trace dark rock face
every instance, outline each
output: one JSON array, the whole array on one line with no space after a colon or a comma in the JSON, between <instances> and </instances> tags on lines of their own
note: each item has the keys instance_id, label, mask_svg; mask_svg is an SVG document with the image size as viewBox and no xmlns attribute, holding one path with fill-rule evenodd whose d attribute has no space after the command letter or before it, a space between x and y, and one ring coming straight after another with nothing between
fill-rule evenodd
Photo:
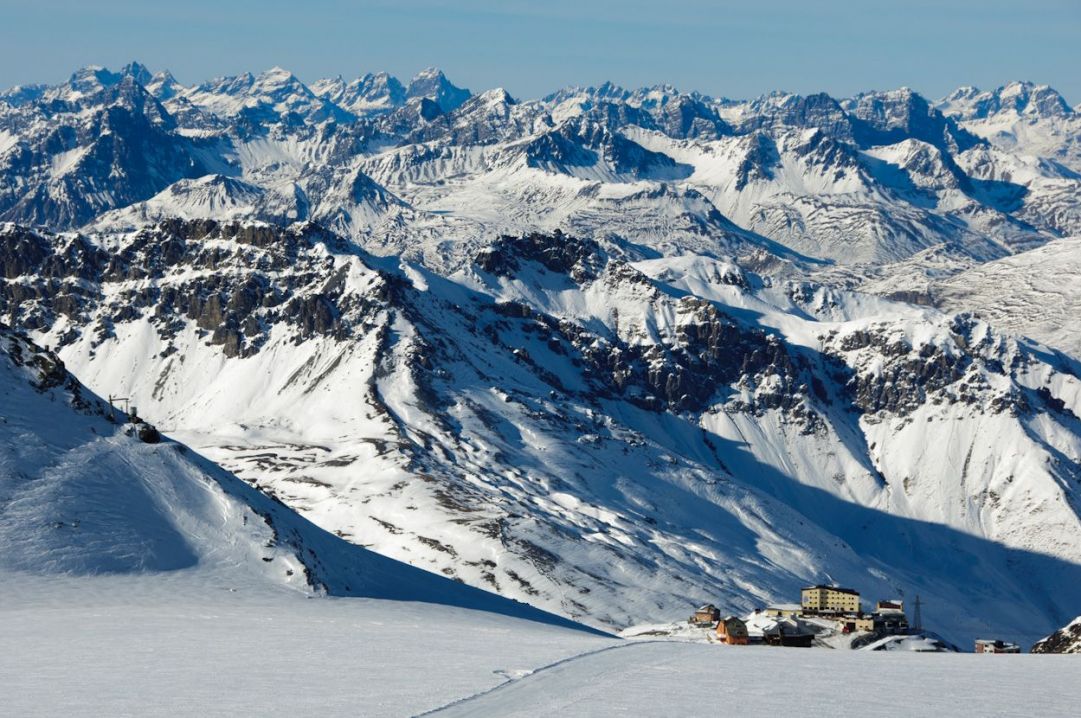
<instances>
[{"instance_id":1,"label":"dark rock face","mask_svg":"<svg viewBox=\"0 0 1081 718\"><path fill-rule=\"evenodd\" d=\"M497 312L506 319L494 323L487 332L498 343L503 343L500 330L510 327L542 338L554 353L573 356L592 382L595 394L622 398L652 410L698 411L737 393L751 398L733 398L729 403L731 410L756 412L780 408L814 431L817 418L808 404L805 362L793 356L778 337L736 322L710 302L686 296L674 304L678 320L675 334L656 343L630 343L615 335L602 336L574 324L534 313L522 304L497 305ZM666 301L650 280L625 263L610 259L596 243L559 234L551 236L535 234L520 238L503 237L477 257L477 266L499 276L514 276L528 262L536 263L549 271L567 275L580 284L603 282L612 287L632 285L636 294L655 302ZM534 364L527 353L518 359Z\"/></svg>"},{"instance_id":2,"label":"dark rock face","mask_svg":"<svg viewBox=\"0 0 1081 718\"><path fill-rule=\"evenodd\" d=\"M591 120L587 117L578 117L563 123L560 127L529 142L524 149L529 166L548 169L562 169L591 166L601 163L617 173L629 175L635 178L673 179L686 178L693 172L693 168L677 162L667 155L649 150L628 139L620 133L611 131L605 124Z\"/></svg>"},{"instance_id":3,"label":"dark rock face","mask_svg":"<svg viewBox=\"0 0 1081 718\"><path fill-rule=\"evenodd\" d=\"M734 134L733 129L710 107L700 100L681 94L657 109L654 116L655 126L666 134L672 137L695 139L716 139L723 136Z\"/></svg>"},{"instance_id":4,"label":"dark rock face","mask_svg":"<svg viewBox=\"0 0 1081 718\"><path fill-rule=\"evenodd\" d=\"M343 336L343 315L363 313L368 303L346 298L341 275L328 270L326 259L312 251L316 245L334 239L312 225L296 225L285 230L267 225L222 224L212 221L173 221L137 232L120 248L109 254L82 237L45 236L14 226L0 233L0 264L18 281L5 284L0 299L0 312L27 328L42 329L52 325L61 314L83 321L103 306L105 287L143 280L139 289L127 288L113 295L107 312L113 321L128 321L146 315L166 340L175 336L186 320L208 333L208 341L231 357L252 355L265 341L271 327L280 322L292 327L298 341L317 336ZM162 281L178 272L202 269L183 281ZM112 334L106 325L98 333L99 342ZM64 335L62 342L74 341L77 335Z\"/></svg>"},{"instance_id":5,"label":"dark rock face","mask_svg":"<svg viewBox=\"0 0 1081 718\"><path fill-rule=\"evenodd\" d=\"M907 343L892 341L883 335L867 332L858 332L844 337L840 345L842 351L850 351L872 346L889 360L881 372L876 374L866 373L857 374L852 385L856 405L869 414L884 411L897 414L907 414L926 403L928 394L960 381L964 377L967 358L951 357L932 345L926 345L915 352Z\"/></svg>"},{"instance_id":6,"label":"dark rock face","mask_svg":"<svg viewBox=\"0 0 1081 718\"><path fill-rule=\"evenodd\" d=\"M1081 653L1081 617L1037 642L1033 645L1030 652L1036 654L1076 654Z\"/></svg>"},{"instance_id":7,"label":"dark rock face","mask_svg":"<svg viewBox=\"0 0 1081 718\"><path fill-rule=\"evenodd\" d=\"M832 335L826 339L828 355L846 362L853 367L846 385L852 404L870 417L880 414L906 416L926 404L964 404L994 413L1024 414L1032 410L1029 395L1014 386L1005 391L992 389L987 377L993 375L1008 376L1010 370L1026 361L1023 356L1011 353L1001 338L986 334L976 338L977 323L970 317L962 315L954 318L950 340L928 342L916 347L896 335L888 325L880 325L870 330L852 332L837 339ZM1008 357L1014 366L1004 366L1001 357Z\"/></svg>"},{"instance_id":8,"label":"dark rock face","mask_svg":"<svg viewBox=\"0 0 1081 718\"><path fill-rule=\"evenodd\" d=\"M432 321L432 313L463 310L420 306L427 300L400 277L377 272L378 281L361 295L347 288L345 256L317 252L317 244L344 247L315 225L298 225L285 229L262 225L172 221L134 233L109 253L82 237L45 236L12 226L0 235L0 263L16 281L7 283L0 310L22 326L48 329L63 315L84 326L58 338L65 345L88 331L93 346L113 336L115 324L146 318L168 345L188 325L202 332L203 340L231 358L257 354L275 327L286 327L296 343L320 337L343 339L373 331L382 312L401 312L428 330L429 348L417 354L418 387L430 382L428 358L458 341ZM479 331L563 391L563 384L506 333L523 333L542 339L547 351L562 357L582 372L591 394L624 398L650 410L697 411L727 397L738 412L781 409L813 426L813 412L808 409L808 368L777 337L735 321L708 302L687 296L674 304L677 321L674 333L652 343L629 342L615 334L599 334L572 322L537 313L522 305L495 305L474 317ZM500 239L476 259L478 267L493 275L511 277L529 263L583 286L599 281L611 288L626 287L652 302L669 302L646 277L619 260L612 259L597 243L557 234ZM89 325L93 315L108 318Z\"/></svg>"},{"instance_id":9,"label":"dark rock face","mask_svg":"<svg viewBox=\"0 0 1081 718\"><path fill-rule=\"evenodd\" d=\"M737 170L736 189L741 190L754 181L772 179L774 175L774 168L778 166L780 161L779 153L773 140L765 134L755 133L744 140L747 151Z\"/></svg>"},{"instance_id":10,"label":"dark rock face","mask_svg":"<svg viewBox=\"0 0 1081 718\"><path fill-rule=\"evenodd\" d=\"M490 273L507 277L513 276L521 267L521 262L534 262L555 273L567 275L578 282L596 279L607 260L607 255L596 242L566 236L557 229L553 236L535 233L519 238L503 236L480 253L475 260L478 267Z\"/></svg>"},{"instance_id":11,"label":"dark rock face","mask_svg":"<svg viewBox=\"0 0 1081 718\"><path fill-rule=\"evenodd\" d=\"M807 96L789 95L776 95L756 101L753 105L751 115L739 128L742 132L765 131L774 131L781 128L818 128L828 136L844 142L852 142L854 135L852 120L837 101L824 93L819 93Z\"/></svg>"},{"instance_id":12,"label":"dark rock face","mask_svg":"<svg viewBox=\"0 0 1081 718\"><path fill-rule=\"evenodd\" d=\"M985 142L959 127L954 119L946 117L921 96L906 89L892 93L870 93L859 96L852 101L851 113L857 121L854 125L854 139L863 146L892 144L908 138L918 139L949 153L962 152Z\"/></svg>"},{"instance_id":13,"label":"dark rock face","mask_svg":"<svg viewBox=\"0 0 1081 718\"><path fill-rule=\"evenodd\" d=\"M862 167L857 150L851 145L838 141L824 132L816 132L805 142L797 148L796 154L806 160L810 166L818 168L824 171L833 171L835 178L840 179L840 175L847 170L861 171Z\"/></svg>"},{"instance_id":14,"label":"dark rock face","mask_svg":"<svg viewBox=\"0 0 1081 718\"><path fill-rule=\"evenodd\" d=\"M390 317L401 314L419 330L406 358L422 401L439 415L441 373L456 362L471 363L476 350L465 347L471 337L485 339L557 391L591 401L601 398L620 399L651 411L700 412L719 405L726 411L760 414L773 409L808 434L824 428L823 408L838 399L873 422L885 416L903 417L928 404L966 404L994 413L1025 414L1035 405L1056 410L1055 397L1021 389L1008 378L1028 360L968 316L955 318L946 337L914 346L887 324L824 338L822 354L794 348L772 331L737 318L711 302L691 296L674 296L594 241L557 233L498 238L475 258L476 268L494 277L563 282L587 292L591 287L647 305L652 316L671 316L671 324L649 330L625 322L616 307L606 323L583 324L543 313L517 302L496 303L479 294L473 307L450 305L417 288L401 273L370 270L352 246L315 224L275 225L174 220L114 239L108 250L80 235L51 235L9 225L0 230L0 265L6 277L0 297L0 315L25 328L47 331L65 316L72 328L56 337L61 346L87 338L91 350L115 335L118 325L142 319L152 324L170 354L180 333L190 331L228 357L249 357L261 351L274 330L296 343L323 338L345 341L380 332L385 345ZM810 287L792 287L792 301L809 301ZM739 273L718 280L746 288L749 280ZM358 269L370 278L361 290L349 278Z\"/></svg>"},{"instance_id":15,"label":"dark rock face","mask_svg":"<svg viewBox=\"0 0 1081 718\"><path fill-rule=\"evenodd\" d=\"M82 413L108 417L112 415L104 403L97 400L67 371L63 362L56 354L35 344L3 322L0 322L0 351L4 352L15 366L28 370L31 374L30 383L33 388L42 393L58 389L58 394L65 397L72 408Z\"/></svg>"}]
</instances>

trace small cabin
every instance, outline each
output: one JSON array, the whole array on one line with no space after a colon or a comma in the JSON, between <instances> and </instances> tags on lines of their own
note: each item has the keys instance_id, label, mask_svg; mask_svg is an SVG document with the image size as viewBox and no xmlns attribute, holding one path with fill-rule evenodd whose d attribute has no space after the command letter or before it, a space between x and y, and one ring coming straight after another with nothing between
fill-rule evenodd
<instances>
[{"instance_id":1,"label":"small cabin","mask_svg":"<svg viewBox=\"0 0 1081 718\"><path fill-rule=\"evenodd\" d=\"M720 618L720 612L718 608L712 604L707 604L698 608L690 618L688 622L697 625L712 625L718 622Z\"/></svg>"},{"instance_id":2,"label":"small cabin","mask_svg":"<svg viewBox=\"0 0 1081 718\"><path fill-rule=\"evenodd\" d=\"M733 616L728 616L719 620L717 624L717 636L724 643L730 645L747 645L749 641L749 636L746 623L740 618Z\"/></svg>"},{"instance_id":3,"label":"small cabin","mask_svg":"<svg viewBox=\"0 0 1081 718\"><path fill-rule=\"evenodd\" d=\"M998 654L1017 654L1021 653L1019 645L996 639L978 639L975 643L975 653Z\"/></svg>"}]
</instances>

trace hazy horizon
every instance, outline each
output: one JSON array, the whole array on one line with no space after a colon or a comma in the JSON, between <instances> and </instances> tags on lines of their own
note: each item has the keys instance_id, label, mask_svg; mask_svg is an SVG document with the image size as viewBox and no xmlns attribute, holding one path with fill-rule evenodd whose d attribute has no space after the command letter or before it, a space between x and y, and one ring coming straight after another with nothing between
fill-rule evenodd
<instances>
[{"instance_id":1,"label":"hazy horizon","mask_svg":"<svg viewBox=\"0 0 1081 718\"><path fill-rule=\"evenodd\" d=\"M607 80L629 88L665 83L719 97L750 98L776 90L807 94L820 91L839 96L906 86L934 99L966 84L990 90L1015 79L1055 86L1072 105L1081 100L1081 4L1070 0L1033 0L1024 6L1004 0L890 3L879 0L827 0L814 6L793 0L776 0L755 8L746 3L689 0L676 12L664 12L641 0L577 2L557 0L538 6L517 0L496 4L476 0L416 0L409 2L314 0L301 7L279 0L237 0L227 5L200 0L165 5L105 0L90 6L70 0L40 0L32 4L0 0L7 21L0 30L0 86L63 82L76 68L99 64L114 70L135 59L155 71L168 69L184 84L282 65L307 83L320 78L386 71L405 80L425 67L439 66L455 84L478 92L500 86L519 98L537 98L568 85L598 85Z\"/></svg>"}]
</instances>

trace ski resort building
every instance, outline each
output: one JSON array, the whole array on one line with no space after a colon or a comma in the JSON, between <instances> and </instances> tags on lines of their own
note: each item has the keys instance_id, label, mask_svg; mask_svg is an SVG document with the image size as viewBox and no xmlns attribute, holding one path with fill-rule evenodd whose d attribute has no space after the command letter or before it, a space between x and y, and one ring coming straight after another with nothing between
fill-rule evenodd
<instances>
[{"instance_id":1,"label":"ski resort building","mask_svg":"<svg viewBox=\"0 0 1081 718\"><path fill-rule=\"evenodd\" d=\"M978 639L975 643L975 653L998 654L1017 654L1021 653L1019 645L996 639Z\"/></svg>"},{"instance_id":2,"label":"ski resort building","mask_svg":"<svg viewBox=\"0 0 1081 718\"><path fill-rule=\"evenodd\" d=\"M800 615L803 609L801 605L797 604L778 604L776 605L767 607L762 611L766 615L772 617L782 618L786 617L790 618L794 618Z\"/></svg>"},{"instance_id":3,"label":"ski resort building","mask_svg":"<svg viewBox=\"0 0 1081 718\"><path fill-rule=\"evenodd\" d=\"M806 613L829 613L856 614L860 612L860 604L859 593L853 589L822 585L816 585L801 589L801 608Z\"/></svg>"},{"instance_id":4,"label":"ski resort building","mask_svg":"<svg viewBox=\"0 0 1081 718\"><path fill-rule=\"evenodd\" d=\"M838 621L841 625L843 633L864 632L873 632L876 628L876 623L873 617L859 615L861 616L851 616L840 618Z\"/></svg>"},{"instance_id":5,"label":"ski resort building","mask_svg":"<svg viewBox=\"0 0 1081 718\"><path fill-rule=\"evenodd\" d=\"M880 632L896 634L908 632L909 626L908 620L903 610L903 602L898 601L878 601L873 615L874 629Z\"/></svg>"},{"instance_id":6,"label":"ski resort building","mask_svg":"<svg viewBox=\"0 0 1081 718\"><path fill-rule=\"evenodd\" d=\"M717 628L717 636L725 643L729 645L747 645L749 641L748 629L746 623L740 618L733 616L728 616L718 621Z\"/></svg>"},{"instance_id":7,"label":"ski resort building","mask_svg":"<svg viewBox=\"0 0 1081 718\"><path fill-rule=\"evenodd\" d=\"M813 645L814 635L808 631L797 620L781 619L774 624L764 629L762 633L763 640L767 645L791 647L809 647Z\"/></svg>"},{"instance_id":8,"label":"ski resort building","mask_svg":"<svg viewBox=\"0 0 1081 718\"><path fill-rule=\"evenodd\" d=\"M720 618L720 612L718 608L712 604L707 604L698 608L690 618L688 622L698 625L711 625L718 622Z\"/></svg>"}]
</instances>

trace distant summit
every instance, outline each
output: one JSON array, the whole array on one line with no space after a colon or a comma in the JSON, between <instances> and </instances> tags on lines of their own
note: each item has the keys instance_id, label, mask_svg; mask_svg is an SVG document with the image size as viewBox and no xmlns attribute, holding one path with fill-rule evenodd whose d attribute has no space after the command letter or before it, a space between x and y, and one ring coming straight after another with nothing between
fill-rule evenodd
<instances>
[{"instance_id":1,"label":"distant summit","mask_svg":"<svg viewBox=\"0 0 1081 718\"><path fill-rule=\"evenodd\" d=\"M469 90L456 87L449 81L441 70L434 68L428 68L418 73L410 82L406 91L406 98L426 98L434 100L444 112L449 112L455 109L468 99L471 95Z\"/></svg>"}]
</instances>

